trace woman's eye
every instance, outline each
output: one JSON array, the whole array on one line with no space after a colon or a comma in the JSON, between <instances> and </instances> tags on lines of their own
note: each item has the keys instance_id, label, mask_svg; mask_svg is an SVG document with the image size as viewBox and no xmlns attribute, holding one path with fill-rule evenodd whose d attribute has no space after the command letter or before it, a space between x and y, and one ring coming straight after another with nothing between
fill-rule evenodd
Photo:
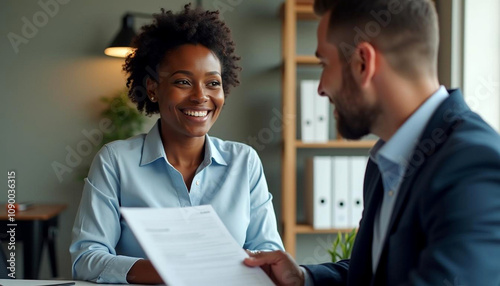
<instances>
[{"instance_id":1,"label":"woman's eye","mask_svg":"<svg viewBox=\"0 0 500 286\"><path fill-rule=\"evenodd\" d=\"M219 86L222 84L218 81L213 81L209 83L209 86L214 87Z\"/></svg>"},{"instance_id":2,"label":"woman's eye","mask_svg":"<svg viewBox=\"0 0 500 286\"><path fill-rule=\"evenodd\" d=\"M186 80L178 80L174 82L176 83L175 84L185 85L189 85L189 82Z\"/></svg>"}]
</instances>

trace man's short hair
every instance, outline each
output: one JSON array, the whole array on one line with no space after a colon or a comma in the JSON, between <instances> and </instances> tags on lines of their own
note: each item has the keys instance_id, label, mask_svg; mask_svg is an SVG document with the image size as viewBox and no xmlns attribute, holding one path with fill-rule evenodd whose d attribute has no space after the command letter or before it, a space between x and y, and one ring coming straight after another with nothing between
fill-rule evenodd
<instances>
[{"instance_id":1,"label":"man's short hair","mask_svg":"<svg viewBox=\"0 0 500 286\"><path fill-rule=\"evenodd\" d=\"M321 16L331 10L331 14L328 32L328 40L335 44L339 50L340 56L346 63L350 60L356 46L361 42L369 42L386 57L390 65L397 71L411 78L423 72L436 72L439 41L439 32L437 15L434 3L430 0L315 0L314 7L316 14Z\"/></svg>"}]
</instances>

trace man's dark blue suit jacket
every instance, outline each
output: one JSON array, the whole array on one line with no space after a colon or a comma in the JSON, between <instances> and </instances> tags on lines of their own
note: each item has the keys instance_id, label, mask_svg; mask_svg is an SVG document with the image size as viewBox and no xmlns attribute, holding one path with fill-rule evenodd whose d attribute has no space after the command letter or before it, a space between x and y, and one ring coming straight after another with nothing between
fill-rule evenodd
<instances>
[{"instance_id":1,"label":"man's dark blue suit jacket","mask_svg":"<svg viewBox=\"0 0 500 286\"><path fill-rule=\"evenodd\" d=\"M432 285L455 286L500 285L500 136L466 105L459 90L453 90L432 116L414 152L398 195L377 269L373 275L371 261L373 228L376 211L380 206L383 192L380 174L377 165L370 161L367 167L364 184L364 210L351 258L340 262L305 266L316 285Z\"/></svg>"}]
</instances>

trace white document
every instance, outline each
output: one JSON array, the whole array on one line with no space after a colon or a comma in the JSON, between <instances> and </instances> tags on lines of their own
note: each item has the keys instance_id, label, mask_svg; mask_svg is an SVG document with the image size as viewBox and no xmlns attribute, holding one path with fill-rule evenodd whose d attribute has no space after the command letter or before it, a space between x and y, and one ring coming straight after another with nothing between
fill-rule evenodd
<instances>
[{"instance_id":1,"label":"white document","mask_svg":"<svg viewBox=\"0 0 500 286\"><path fill-rule=\"evenodd\" d=\"M330 103L328 97L324 96L320 96L317 92L319 83L319 81L315 81L314 86L312 91L314 95L314 141L323 143L329 141L329 113Z\"/></svg>"},{"instance_id":2,"label":"white document","mask_svg":"<svg viewBox=\"0 0 500 286\"><path fill-rule=\"evenodd\" d=\"M331 205L332 209L332 228L339 228L343 229L351 227L350 219L348 211L349 195L349 157L345 156L336 156L331 158L332 162L333 174L334 172L332 187L333 185L332 192L333 204Z\"/></svg>"},{"instance_id":3,"label":"white document","mask_svg":"<svg viewBox=\"0 0 500 286\"><path fill-rule=\"evenodd\" d=\"M248 255L234 239L210 205L181 208L121 208L121 212L148 257L161 277L167 285L174 286L211 285L237 285L241 286L252 285L258 286L263 285L274 285L260 267L250 268L244 265L243 261Z\"/></svg>"},{"instance_id":4,"label":"white document","mask_svg":"<svg viewBox=\"0 0 500 286\"><path fill-rule=\"evenodd\" d=\"M319 97L316 92L317 88L316 81L310 80L304 80L300 82L301 91L300 93L301 107L301 140L306 143L315 142L315 129L314 125L315 119L314 115L315 101L315 96Z\"/></svg>"},{"instance_id":5,"label":"white document","mask_svg":"<svg viewBox=\"0 0 500 286\"><path fill-rule=\"evenodd\" d=\"M331 168L331 162L330 157L321 156L317 156L309 159L306 163L306 183L307 219L308 223L312 225L314 229L327 229L331 228L331 210L332 212L331 203L331 179L332 175Z\"/></svg>"},{"instance_id":6,"label":"white document","mask_svg":"<svg viewBox=\"0 0 500 286\"><path fill-rule=\"evenodd\" d=\"M352 228L358 228L362 216L363 206L363 192L364 176L368 158L363 156L354 156L350 158L350 189L351 197L349 205L350 219Z\"/></svg>"}]
</instances>

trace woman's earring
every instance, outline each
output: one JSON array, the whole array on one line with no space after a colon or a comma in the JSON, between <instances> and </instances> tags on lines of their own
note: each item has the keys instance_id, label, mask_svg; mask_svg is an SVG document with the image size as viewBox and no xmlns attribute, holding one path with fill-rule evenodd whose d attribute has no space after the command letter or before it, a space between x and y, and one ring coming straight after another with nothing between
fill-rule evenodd
<instances>
[{"instance_id":1,"label":"woman's earring","mask_svg":"<svg viewBox=\"0 0 500 286\"><path fill-rule=\"evenodd\" d=\"M153 96L149 99L153 102L155 101L155 97Z\"/></svg>"}]
</instances>

